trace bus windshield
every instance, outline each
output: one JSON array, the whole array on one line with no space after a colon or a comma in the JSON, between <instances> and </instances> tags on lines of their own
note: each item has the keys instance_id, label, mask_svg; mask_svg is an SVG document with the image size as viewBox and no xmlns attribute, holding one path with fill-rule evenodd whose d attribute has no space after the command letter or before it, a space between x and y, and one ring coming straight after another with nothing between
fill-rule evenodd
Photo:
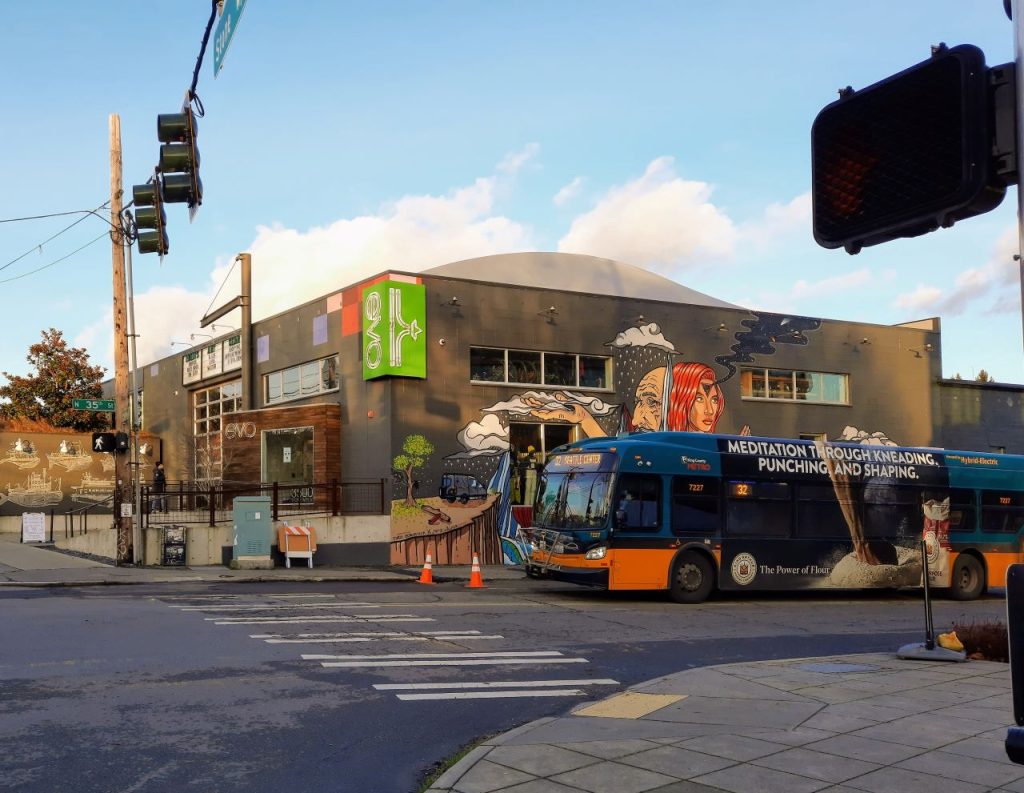
<instances>
[{"instance_id":1,"label":"bus windshield","mask_svg":"<svg viewBox=\"0 0 1024 793\"><path fill-rule=\"evenodd\" d=\"M606 526L610 508L612 475L608 472L553 471L546 469L542 474L539 482L534 511L534 525L541 528L577 530L602 528Z\"/></svg>"}]
</instances>

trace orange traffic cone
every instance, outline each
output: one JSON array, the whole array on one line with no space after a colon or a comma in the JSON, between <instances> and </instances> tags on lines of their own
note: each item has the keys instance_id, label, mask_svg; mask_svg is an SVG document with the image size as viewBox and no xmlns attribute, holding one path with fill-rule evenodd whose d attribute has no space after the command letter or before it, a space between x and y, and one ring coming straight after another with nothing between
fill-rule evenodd
<instances>
[{"instance_id":1,"label":"orange traffic cone","mask_svg":"<svg viewBox=\"0 0 1024 793\"><path fill-rule=\"evenodd\" d=\"M427 552L425 562L422 571L417 583L424 584L434 584L432 573L432 560L430 552Z\"/></svg>"},{"instance_id":2,"label":"orange traffic cone","mask_svg":"<svg viewBox=\"0 0 1024 793\"><path fill-rule=\"evenodd\" d=\"M486 586L483 581L479 559L477 553L474 551L472 562L471 575L469 583L464 586L467 588L485 588Z\"/></svg>"}]
</instances>

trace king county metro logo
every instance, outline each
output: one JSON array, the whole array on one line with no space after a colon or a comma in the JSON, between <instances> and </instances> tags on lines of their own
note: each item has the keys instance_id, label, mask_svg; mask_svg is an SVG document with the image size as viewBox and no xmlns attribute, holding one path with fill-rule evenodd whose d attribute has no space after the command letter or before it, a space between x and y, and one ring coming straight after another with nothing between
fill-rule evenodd
<instances>
[{"instance_id":1,"label":"king county metro logo","mask_svg":"<svg viewBox=\"0 0 1024 793\"><path fill-rule=\"evenodd\" d=\"M731 574L734 581L741 586L749 585L756 578L757 566L756 561L752 555L748 553L739 553L733 560L731 567Z\"/></svg>"}]
</instances>

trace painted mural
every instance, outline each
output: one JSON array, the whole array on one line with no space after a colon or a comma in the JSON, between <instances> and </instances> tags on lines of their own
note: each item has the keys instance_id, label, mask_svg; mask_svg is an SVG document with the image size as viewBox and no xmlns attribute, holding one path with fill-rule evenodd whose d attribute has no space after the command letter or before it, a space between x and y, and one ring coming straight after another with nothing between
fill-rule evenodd
<instances>
[{"instance_id":1,"label":"painted mural","mask_svg":"<svg viewBox=\"0 0 1024 793\"><path fill-rule=\"evenodd\" d=\"M663 430L750 435L753 429L728 411L722 385L738 374L740 364L762 363L783 345L807 346L822 323L820 319L755 312L741 321L742 329L723 339L723 349L709 361L688 359L676 341L666 337L658 323L641 321L620 331L604 345L611 351L613 380L611 392L525 386L522 391L480 408L480 417L460 428L455 439L456 450L445 454L423 436L409 436L393 464L397 496L392 503L392 562L399 563L419 562L430 549L434 562L468 564L474 551L490 548L484 563L521 564L527 552L518 529L530 525L532 497L544 463L543 454L572 439ZM444 468L436 494L421 492L416 472L429 467L435 471L439 462ZM885 435L847 427L836 438L874 444L892 443ZM543 425L545 444L525 441L515 433L527 425ZM497 539L484 537L492 525ZM415 541L418 551L409 550Z\"/></svg>"},{"instance_id":2,"label":"painted mural","mask_svg":"<svg viewBox=\"0 0 1024 793\"><path fill-rule=\"evenodd\" d=\"M26 511L54 510L62 512L105 501L113 492L113 455L90 451L91 434L48 432L0 432L0 515L18 515ZM110 504L97 507L102 511L110 511Z\"/></svg>"}]
</instances>

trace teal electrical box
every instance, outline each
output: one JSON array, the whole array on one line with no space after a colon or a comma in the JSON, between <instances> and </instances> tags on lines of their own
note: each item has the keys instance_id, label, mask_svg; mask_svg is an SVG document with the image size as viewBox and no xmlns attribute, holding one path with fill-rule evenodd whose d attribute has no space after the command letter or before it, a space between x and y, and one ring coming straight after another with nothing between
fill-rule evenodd
<instances>
[{"instance_id":1,"label":"teal electrical box","mask_svg":"<svg viewBox=\"0 0 1024 793\"><path fill-rule=\"evenodd\" d=\"M271 497L236 497L233 502L234 543L233 558L236 562L242 559L255 561L262 559L270 560L272 539Z\"/></svg>"}]
</instances>

